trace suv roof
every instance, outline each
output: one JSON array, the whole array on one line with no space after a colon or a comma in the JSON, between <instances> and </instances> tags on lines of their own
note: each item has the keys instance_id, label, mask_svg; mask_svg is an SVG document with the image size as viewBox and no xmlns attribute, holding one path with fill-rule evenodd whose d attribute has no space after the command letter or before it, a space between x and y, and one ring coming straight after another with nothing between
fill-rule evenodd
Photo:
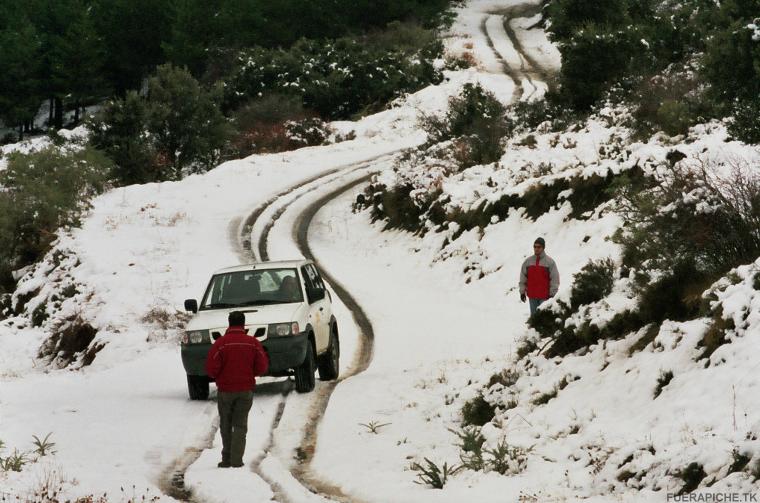
<instances>
[{"instance_id":1,"label":"suv roof","mask_svg":"<svg viewBox=\"0 0 760 503\"><path fill-rule=\"evenodd\" d=\"M302 259L298 260L267 261L228 267L215 271L213 274L259 269L288 268L299 268L303 265L305 265L313 262L311 260Z\"/></svg>"}]
</instances>

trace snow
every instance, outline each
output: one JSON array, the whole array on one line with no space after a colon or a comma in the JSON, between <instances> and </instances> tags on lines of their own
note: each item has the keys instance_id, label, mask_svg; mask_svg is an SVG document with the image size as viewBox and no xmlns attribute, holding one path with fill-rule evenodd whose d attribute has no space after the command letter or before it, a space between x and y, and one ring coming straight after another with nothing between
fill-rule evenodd
<instances>
[{"instance_id":1,"label":"snow","mask_svg":"<svg viewBox=\"0 0 760 503\"><path fill-rule=\"evenodd\" d=\"M757 492L759 484L746 472L727 473L735 450L760 462L757 346L760 341L760 295L755 287L760 261L740 267L711 287L713 307L736 327L727 331L727 342L704 360L698 344L713 319L663 323L644 348L630 352L648 328L559 359L532 354L515 364L518 345L537 334L526 328L528 305L520 303L516 287L519 268L536 236L544 236L562 277L557 300L568 300L573 276L591 259L620 260L621 250L609 238L622 224L621 218L604 205L584 220L568 219L572 206L567 201L533 221L521 209L452 240L456 227L419 236L384 230L365 213L350 211L361 184L331 201L318 212L307 236L316 258L363 305L375 331L372 361L366 370L339 381L331 395L328 383L318 382L314 393L295 394L288 379L260 378L250 416L244 468L219 470L220 448L215 401L189 402L177 344L183 299L200 295L212 271L248 259L237 241L243 219L274 196L317 175L331 173L328 178L307 184L275 201L251 230L251 242L257 243L268 221L279 216L267 239L271 259L300 258L291 232L303 209L329 191L374 172L380 181L393 182L394 155L426 140L416 124L420 114L440 113L465 82L479 82L508 103L516 88L498 59L520 65L497 13L517 1L472 0L460 8L446 45L451 52L473 51L480 67L446 74L448 80L407 97L388 110L359 121L330 124L340 134L356 133L356 140L227 162L208 173L179 181L118 188L98 197L80 229L60 233L53 252L23 276L14 300L31 293L26 312L45 308L53 317L36 328L24 314L0 322L0 434L4 457L16 449L31 451L32 435L50 435L57 452L27 464L21 472L0 472L0 496L27 498L46 480L59 480L67 498L108 493L110 499L147 496L173 502L166 487L174 469L184 469L184 483L197 501L328 501L302 485L292 474L303 468L297 457L315 410L327 407L316 429L317 443L309 474L324 486L334 486L351 501L383 502L540 501L660 501L683 486L677 472L693 462L701 463L708 477L696 493ZM634 143L623 125L626 111L604 108L579 131L535 132L532 148L521 136L510 141L499 165L479 166L443 177L414 173L421 190L438 178L450 209L470 208L508 194L521 194L533 184L639 168L656 171L670 150L677 149L693 160L760 162L759 149L728 140L724 125L714 122L696 126L682 139L659 135ZM489 403L500 404L494 419L480 430L490 450L503 441L526 450L525 470L513 476L462 469L440 491L418 483L412 463L461 464L458 436L462 406L482 392ZM85 320L98 330L94 343L105 345L90 365L38 358L38 350L58 322L73 317ZM559 56L532 18L510 22L523 47L547 68L559 68ZM341 328L341 375L354 369L360 334L347 307L335 297L334 311ZM620 279L608 299L588 307L590 318L600 324L637 302L629 281ZM516 373L515 385L483 387L506 367ZM3 153L44 147L46 140L3 147ZM670 370L674 378L654 396L660 376ZM537 398L557 394L541 405ZM154 315L165 311L168 324Z\"/></svg>"}]
</instances>

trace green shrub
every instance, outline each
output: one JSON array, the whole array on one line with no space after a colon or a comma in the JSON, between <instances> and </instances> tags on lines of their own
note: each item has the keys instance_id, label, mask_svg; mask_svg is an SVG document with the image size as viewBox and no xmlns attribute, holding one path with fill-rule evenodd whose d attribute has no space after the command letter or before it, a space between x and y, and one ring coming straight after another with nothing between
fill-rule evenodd
<instances>
[{"instance_id":1,"label":"green shrub","mask_svg":"<svg viewBox=\"0 0 760 503\"><path fill-rule=\"evenodd\" d=\"M162 180L162 175L158 170L155 147L149 139L147 128L148 103L134 91L129 91L123 99L117 99L106 104L97 116L90 120L90 141L93 146L105 152L113 161L115 166L114 175L122 184L145 183Z\"/></svg>"},{"instance_id":2,"label":"green shrub","mask_svg":"<svg viewBox=\"0 0 760 503\"><path fill-rule=\"evenodd\" d=\"M272 93L249 102L234 112L232 122L236 131L225 151L226 157L244 157L256 153L263 153L280 152L294 149L303 145L293 141L287 127L288 122L305 120L312 115L304 107L301 99L296 96L278 93Z\"/></svg>"},{"instance_id":3,"label":"green shrub","mask_svg":"<svg viewBox=\"0 0 760 503\"><path fill-rule=\"evenodd\" d=\"M485 469L485 461L483 457L483 446L485 439L482 435L479 428L473 426L463 427L461 431L449 430L457 435L460 441L460 459L462 463L461 467L476 471Z\"/></svg>"},{"instance_id":4,"label":"green shrub","mask_svg":"<svg viewBox=\"0 0 760 503\"><path fill-rule=\"evenodd\" d=\"M180 179L185 173L207 170L220 160L223 146L229 137L231 128L219 109L221 94L217 91L206 92L187 70L174 67L168 64L158 67L153 77L148 80L148 95L144 98L133 92L127 94L123 100L116 100L108 104L93 121L93 145L103 149L116 163L115 175L123 183L141 183Z\"/></svg>"},{"instance_id":5,"label":"green shrub","mask_svg":"<svg viewBox=\"0 0 760 503\"><path fill-rule=\"evenodd\" d=\"M506 121L508 134L511 136L514 132L521 131L531 131L536 129L540 125L546 122L550 124L550 131L560 131L569 125L574 118L571 113L571 111L555 100L556 96L550 93L542 99L530 101L518 101L508 106L506 112Z\"/></svg>"},{"instance_id":6,"label":"green shrub","mask_svg":"<svg viewBox=\"0 0 760 503\"><path fill-rule=\"evenodd\" d=\"M413 199L410 194L414 189L412 185L406 184L387 189L383 186L375 187L380 196L371 198L373 206L372 213L373 220L386 219L386 228L398 228L413 232L421 232L424 222L422 218L430 206L430 202L437 198L440 192L431 192L422 200Z\"/></svg>"},{"instance_id":7,"label":"green shrub","mask_svg":"<svg viewBox=\"0 0 760 503\"><path fill-rule=\"evenodd\" d=\"M701 300L701 294L706 289L718 278L707 274L697 269L693 261L685 260L674 263L671 271L645 288L641 295L638 307L640 319L645 324L652 322L659 323L665 320L682 321L692 319L700 314Z\"/></svg>"},{"instance_id":8,"label":"green shrub","mask_svg":"<svg viewBox=\"0 0 760 503\"><path fill-rule=\"evenodd\" d=\"M624 0L607 0L591 3L581 0L557 0L548 5L548 14L551 20L549 31L554 40L565 41L590 23L612 26L623 26L628 20L627 10L628 6Z\"/></svg>"},{"instance_id":9,"label":"green shrub","mask_svg":"<svg viewBox=\"0 0 760 503\"><path fill-rule=\"evenodd\" d=\"M313 110L326 119L346 119L359 112L378 110L391 100L401 95L441 81L443 76L433 65L433 61L442 54L442 46L440 41L397 27L385 37L378 36L375 44L370 40L361 41L346 37L333 40L301 40L288 49L253 48L242 52L239 57L239 67L225 84L225 110L234 110L243 101L271 93L288 94L299 97L306 108ZM408 47L414 40L427 43L421 47ZM398 45L390 50L387 46L395 36Z\"/></svg>"},{"instance_id":10,"label":"green shrub","mask_svg":"<svg viewBox=\"0 0 760 503\"><path fill-rule=\"evenodd\" d=\"M714 92L726 103L730 103L737 98L755 100L760 96L760 46L755 39L755 31L750 25L757 16L757 5L753 2L729 2L721 6L721 15L725 24L713 32L704 57L703 74L712 86Z\"/></svg>"},{"instance_id":11,"label":"green shrub","mask_svg":"<svg viewBox=\"0 0 760 503\"><path fill-rule=\"evenodd\" d=\"M661 393L664 388L670 383L674 376L673 371L663 371L660 375L657 380L657 384L654 393L654 398L657 398Z\"/></svg>"},{"instance_id":12,"label":"green shrub","mask_svg":"<svg viewBox=\"0 0 760 503\"><path fill-rule=\"evenodd\" d=\"M655 177L640 184L618 187L620 195L618 209L626 222L625 231L615 236L615 240L624 246L623 265L630 268L672 270L678 261L688 264L709 276L720 277L734 267L754 261L760 254L760 176L747 166L737 163L730 167L729 175L717 175L725 169L705 161L690 164L683 161L673 166L664 165Z\"/></svg>"},{"instance_id":13,"label":"green shrub","mask_svg":"<svg viewBox=\"0 0 760 503\"><path fill-rule=\"evenodd\" d=\"M760 144L760 112L760 97L754 99L738 100L734 103L731 120L729 121L728 132L736 138L746 143L753 144Z\"/></svg>"},{"instance_id":14,"label":"green shrub","mask_svg":"<svg viewBox=\"0 0 760 503\"><path fill-rule=\"evenodd\" d=\"M676 475L683 480L684 484L678 494L681 495L690 493L696 489L704 478L707 476L702 465L693 461Z\"/></svg>"},{"instance_id":15,"label":"green shrub","mask_svg":"<svg viewBox=\"0 0 760 503\"><path fill-rule=\"evenodd\" d=\"M462 409L463 426L473 425L474 426L482 426L491 421L495 416L495 407L486 401L482 394L478 394L476 397L465 403Z\"/></svg>"},{"instance_id":16,"label":"green shrub","mask_svg":"<svg viewBox=\"0 0 760 503\"><path fill-rule=\"evenodd\" d=\"M459 95L451 98L447 112L443 118L432 116L423 116L420 126L428 133L428 142L432 144L457 139L464 153L459 160L461 169L474 165L491 163L500 159L504 152L503 139L508 134L508 127L505 116L506 109L491 92L484 89L478 84L466 83Z\"/></svg>"},{"instance_id":17,"label":"green shrub","mask_svg":"<svg viewBox=\"0 0 760 503\"><path fill-rule=\"evenodd\" d=\"M286 133L289 139L296 147L315 146L324 144L327 140L331 133L330 125L318 118L304 118L306 119L286 121L285 125Z\"/></svg>"},{"instance_id":18,"label":"green shrub","mask_svg":"<svg viewBox=\"0 0 760 503\"><path fill-rule=\"evenodd\" d=\"M575 110L587 110L602 97L609 86L626 73L634 56L641 51L640 35L635 28L627 30L615 30L603 25L588 24L582 29L575 32L561 48L562 58L562 66L559 78L559 91L561 99L566 102Z\"/></svg>"},{"instance_id":19,"label":"green shrub","mask_svg":"<svg viewBox=\"0 0 760 503\"><path fill-rule=\"evenodd\" d=\"M520 376L518 372L511 369L505 369L492 375L486 387L489 388L497 384L499 384L507 388L512 386L516 384Z\"/></svg>"},{"instance_id":20,"label":"green shrub","mask_svg":"<svg viewBox=\"0 0 760 503\"><path fill-rule=\"evenodd\" d=\"M534 329L539 333L541 337L551 337L557 335L564 325L564 320L570 315L570 306L561 300L556 300L553 309L538 309L528 320L528 326Z\"/></svg>"},{"instance_id":21,"label":"green shrub","mask_svg":"<svg viewBox=\"0 0 760 503\"><path fill-rule=\"evenodd\" d=\"M701 339L697 346L704 348L702 352L697 359L699 360L708 358L722 345L728 342L726 335L727 331L735 329L734 323L732 319L723 319L723 307L719 307L713 315L712 322Z\"/></svg>"},{"instance_id":22,"label":"green shrub","mask_svg":"<svg viewBox=\"0 0 760 503\"><path fill-rule=\"evenodd\" d=\"M461 467L449 466L445 461L441 467L428 458L424 458L425 466L418 463L412 463L411 469L418 472L416 483L429 485L434 488L441 489L445 486L449 476L453 475L462 468Z\"/></svg>"},{"instance_id":23,"label":"green shrub","mask_svg":"<svg viewBox=\"0 0 760 503\"><path fill-rule=\"evenodd\" d=\"M60 227L78 225L80 216L89 208L89 199L104 190L106 178L112 166L111 162L100 152L90 148L65 152L52 147L28 154L13 153L9 158L7 168L0 172L0 185L6 189L0 193L0 240L4 243L0 250L0 277L10 277L10 271L35 262L46 252Z\"/></svg>"},{"instance_id":24,"label":"green shrub","mask_svg":"<svg viewBox=\"0 0 760 503\"><path fill-rule=\"evenodd\" d=\"M658 109L656 114L657 122L664 132L672 136L686 133L692 122L688 105L678 100L666 100Z\"/></svg>"},{"instance_id":25,"label":"green shrub","mask_svg":"<svg viewBox=\"0 0 760 503\"><path fill-rule=\"evenodd\" d=\"M506 440L502 440L492 449L486 449L485 452L488 456L486 463L491 470L503 475L515 475L524 471L527 465L527 453L523 448L509 445Z\"/></svg>"},{"instance_id":26,"label":"green shrub","mask_svg":"<svg viewBox=\"0 0 760 503\"><path fill-rule=\"evenodd\" d=\"M49 317L47 310L47 306L45 302L43 302L36 307L32 313L31 319L33 327L38 327L42 325Z\"/></svg>"},{"instance_id":27,"label":"green shrub","mask_svg":"<svg viewBox=\"0 0 760 503\"><path fill-rule=\"evenodd\" d=\"M595 261L593 260L584 265L580 272L574 275L573 283L570 302L572 310L576 310L579 306L593 303L598 301L605 297L611 292L614 281L614 264L610 258Z\"/></svg>"},{"instance_id":28,"label":"green shrub","mask_svg":"<svg viewBox=\"0 0 760 503\"><path fill-rule=\"evenodd\" d=\"M727 474L743 471L748 465L751 460L752 456L750 453L741 452L738 448L734 448L732 452L732 462L728 470Z\"/></svg>"},{"instance_id":29,"label":"green shrub","mask_svg":"<svg viewBox=\"0 0 760 503\"><path fill-rule=\"evenodd\" d=\"M546 393L541 394L533 400L533 404L538 406L539 405L543 405L547 403L552 399L556 397L558 393L558 389L556 388L551 391Z\"/></svg>"},{"instance_id":30,"label":"green shrub","mask_svg":"<svg viewBox=\"0 0 760 503\"><path fill-rule=\"evenodd\" d=\"M630 347L628 352L629 356L630 356L637 352L645 349L648 345L654 341L660 330L660 326L658 324L652 323L647 328L643 335Z\"/></svg>"}]
</instances>

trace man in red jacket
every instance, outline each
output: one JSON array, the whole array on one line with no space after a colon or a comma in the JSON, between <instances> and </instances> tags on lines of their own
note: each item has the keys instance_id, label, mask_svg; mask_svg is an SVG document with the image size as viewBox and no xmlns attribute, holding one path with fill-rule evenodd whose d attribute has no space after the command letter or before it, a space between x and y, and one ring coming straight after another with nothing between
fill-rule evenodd
<instances>
[{"instance_id":1,"label":"man in red jacket","mask_svg":"<svg viewBox=\"0 0 760 503\"><path fill-rule=\"evenodd\" d=\"M269 359L260 342L245 332L245 314L235 310L228 315L229 327L221 338L217 339L209 351L206 362L206 373L216 381L218 392L218 408L220 419L220 429L222 440L222 461L217 465L221 467L243 467L242 459L245 448L247 430L248 414L252 405L255 377L265 374L269 365Z\"/></svg>"},{"instance_id":2,"label":"man in red jacket","mask_svg":"<svg viewBox=\"0 0 760 503\"><path fill-rule=\"evenodd\" d=\"M557 293L559 285L559 274L555 261L545 253L545 240L539 236L534 243L534 254L526 259L521 266L519 285L520 298L523 303L528 297L530 306L530 314L534 314L540 304Z\"/></svg>"}]
</instances>

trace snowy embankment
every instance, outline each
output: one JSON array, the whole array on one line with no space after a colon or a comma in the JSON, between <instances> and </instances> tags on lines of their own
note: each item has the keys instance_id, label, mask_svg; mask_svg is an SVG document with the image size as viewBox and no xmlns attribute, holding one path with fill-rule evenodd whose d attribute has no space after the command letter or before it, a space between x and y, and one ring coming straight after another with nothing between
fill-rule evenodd
<instances>
[{"instance_id":1,"label":"snowy embankment","mask_svg":"<svg viewBox=\"0 0 760 503\"><path fill-rule=\"evenodd\" d=\"M760 342L760 295L756 286L760 262L743 266L713 287L725 316L738 328L707 362L700 358L700 344L710 319L663 323L650 342L639 347L647 329L560 359L531 355L515 363L519 339L536 335L525 327L528 308L519 302L516 288L519 266L537 235L547 238L547 252L557 260L563 281L557 299L568 301L573 277L590 259L619 258L620 248L609 239L623 222L607 203L580 219L571 217L570 192L561 197L558 206L533 221L519 209L483 228L461 233L456 226L418 238L402 232L381 232L381 224L369 225L366 213L346 216L345 209L359 188L320 212L312 232L317 258L328 264L366 306L378 333L384 333L371 369L337 389L323 423L315 466L323 476L366 500L421 501L430 493L412 483L416 475L409 464L429 458L439 466L460 464L460 409L480 393L497 408L495 417L479 430L492 450L501 442L527 450L525 470L516 477L469 470L459 471L435 497L435 501L504 501L524 496L529 501L654 501L682 490L693 462L703 468L701 493L756 492L759 487L748 470L760 460L760 444L755 433L760 425L760 410L753 398L760 381L751 348ZM727 140L724 127L716 124L695 128L688 138L672 140L659 135L645 142L631 142L608 109L581 130L535 135L535 142L511 141L499 166L479 166L436 182L420 172L418 182L439 184L448 210L471 209L509 194L523 194L531 187L610 172L620 173L633 168L656 169L675 149L687 156L686 161L708 157L716 165L743 159L751 166L760 163L760 149ZM624 279L607 299L594 306L599 324L637 301ZM514 376L510 385L483 386L506 367ZM389 423L375 435L359 424ZM388 183L401 174L388 171L378 177ZM325 228L352 229L343 233L323 233ZM373 399L356 403L355 398L360 392ZM377 291L392 292L378 304ZM669 370L673 380L661 381Z\"/></svg>"}]
</instances>

